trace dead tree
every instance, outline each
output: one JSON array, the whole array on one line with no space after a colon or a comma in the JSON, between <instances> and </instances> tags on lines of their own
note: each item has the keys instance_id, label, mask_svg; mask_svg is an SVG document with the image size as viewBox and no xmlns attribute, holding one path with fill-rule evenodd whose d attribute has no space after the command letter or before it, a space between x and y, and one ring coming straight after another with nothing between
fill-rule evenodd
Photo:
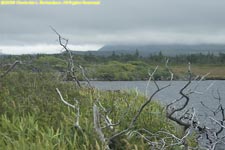
<instances>
[{"instance_id":1,"label":"dead tree","mask_svg":"<svg viewBox=\"0 0 225 150\"><path fill-rule=\"evenodd\" d=\"M216 110L212 110L212 109L208 107L201 101L202 105L213 113L213 116L207 117L217 126L213 125L209 126L209 125L205 123L200 120L198 115L193 107L189 108L188 105L190 101L190 95L194 93L200 94L204 94L204 90L203 92L196 91L199 85L209 73L203 76L197 81L197 85L192 89L188 89L192 82L193 78L192 76L190 63L189 62L188 73L188 80L186 84L180 89L179 93L181 96L177 99L170 103L166 107L166 115L168 119L176 123L183 128L183 132L180 138L169 132L161 130L154 133L145 129L145 128L134 130L135 131L130 130L128 135L130 136L137 135L141 137L149 144L151 148L158 149L167 149L168 147L172 147L178 145L182 146L185 150L192 149L186 139L191 136L191 135L195 137L197 142L197 147L193 148L194 149L201 149L214 150L217 145L221 144L225 145L225 138L224 129L225 119L224 108L221 102L221 97L218 91L217 94L219 96L214 96L214 99L218 100L218 106ZM167 60L166 67L171 76L170 80L172 81L173 77L173 73L172 72L167 65L168 61ZM150 73L150 78L154 83L157 89L159 90L159 86L157 84L157 80L156 82ZM161 139L157 141L152 141L152 139L156 139L157 137L161 137ZM213 84L211 84L205 89L209 89ZM157 70L155 69L154 73ZM149 81L147 85L149 85ZM147 94L147 87L146 92ZM215 115L220 115L218 116Z\"/></svg>"},{"instance_id":2,"label":"dead tree","mask_svg":"<svg viewBox=\"0 0 225 150\"><path fill-rule=\"evenodd\" d=\"M157 94L161 91L169 87L172 84L165 85L167 86L160 87L156 81L154 79L154 75L158 68L158 65L152 73L149 73L149 82L151 82L152 81L157 88L157 90L141 105L137 112L131 120L131 121L128 126L128 127L121 131L117 132L113 132L109 137L105 137L105 135L101 128L99 124L99 116L101 116L102 114L99 113L97 105L94 105L93 107L93 111L95 127L96 133L98 134L99 138L104 145L105 145L106 149L112 149L115 145L116 144L115 142L117 138L126 134L129 134L135 126L138 119L143 111L151 102L156 94ZM119 123L111 123L113 122L109 121L110 119L107 115L102 115L105 116L104 118L108 118L109 119L104 119L107 125L107 127L117 126L120 125L120 121L117 122ZM171 80L173 79L173 75L171 71ZM102 105L99 106L102 108ZM130 109L130 107L127 108ZM125 114L120 114L123 115Z\"/></svg>"},{"instance_id":3,"label":"dead tree","mask_svg":"<svg viewBox=\"0 0 225 150\"><path fill-rule=\"evenodd\" d=\"M81 84L79 80L78 79L77 74L74 63L73 58L72 52L71 51L68 47L68 42L69 40L61 36L54 28L50 26L50 27L52 30L53 31L57 34L59 43L63 48L66 52L68 54L67 67L67 78L72 78L73 82L74 80L78 86L81 87ZM79 66L78 64L77 69L78 67L81 71L85 81L87 81L89 87L91 86L90 82L86 76L83 68L80 64Z\"/></svg>"},{"instance_id":4,"label":"dead tree","mask_svg":"<svg viewBox=\"0 0 225 150\"><path fill-rule=\"evenodd\" d=\"M127 109L125 113L121 114L121 120L119 120L115 123L112 120L110 116L110 112L104 107L100 101L100 95L98 98L93 104L93 120L94 128L100 140L104 146L104 149L113 149L117 143L117 139L122 136L127 136L127 138L137 135L145 140L149 146L153 149L165 150L175 146L179 146L186 150L191 149L205 149L214 150L218 144L225 144L225 138L224 133L225 125L225 109L221 102L221 97L218 91L216 96L213 97L218 101L218 106L216 110L214 110L209 107L202 102L201 102L204 107L212 112L214 116L209 116L209 118L215 125L211 127L204 123L200 120L198 115L193 107L189 108L188 105L190 102L190 95L194 93L202 94L203 92L197 91L198 86L204 79L208 74L204 75L197 81L197 85L192 89L188 89L192 82L193 78L191 71L191 66L189 62L188 69L188 80L186 84L179 91L180 97L176 99L172 102L167 105L165 109L166 117L170 120L183 128L183 134L179 137L168 131L162 129L154 133L144 128L136 128L136 124L141 114L146 107L151 103L155 96L163 90L171 86L173 78L173 73L168 66L168 60L166 63L166 67L170 75L170 81L167 85L160 87L156 80L155 81L154 75L157 71L158 65L152 73L149 73L149 80L146 87L146 91L149 84L153 83L156 89L152 94L140 107L132 118L127 127L122 130L118 131L113 129L121 125L121 121L127 114L130 109L132 104L127 103ZM79 106L72 105L64 100L59 90L56 89L59 95L61 100L67 105L75 109L77 113L75 120L75 126L79 127ZM187 141L187 138L191 136L195 137L197 142L197 147L192 148ZM220 118L216 117L219 113ZM207 89L211 87L211 84ZM138 91L136 95L138 96Z\"/></svg>"},{"instance_id":5,"label":"dead tree","mask_svg":"<svg viewBox=\"0 0 225 150\"><path fill-rule=\"evenodd\" d=\"M204 102L201 102L202 106L203 106L211 112L213 112L213 116L209 116L208 118L213 122L217 124L217 126L213 125L209 126L208 123L202 121L196 113L194 108L188 108L188 105L190 101L190 95L194 93L200 94L204 94L204 92L201 92L197 91L197 88L201 82L209 73L203 76L197 81L197 85L192 89L188 89L187 91L188 86L192 83L192 76L190 64L189 62L189 67L188 72L189 76L188 81L184 86L178 93L182 96L166 106L166 114L169 119L175 122L179 125L183 127L183 138L184 136L183 141L184 149L189 149L189 146L186 140L186 139L192 131L193 132L194 132L196 136L198 148L205 149L214 150L218 144L225 144L224 128L225 120L224 108L221 102L221 98L219 93L217 89L217 95L219 96L214 96L214 99L218 100L218 106L216 110L213 110L207 106ZM212 85L211 83L206 89L209 89ZM220 115L220 119L216 119L218 115ZM186 89L187 90L186 93L185 92Z\"/></svg>"},{"instance_id":6,"label":"dead tree","mask_svg":"<svg viewBox=\"0 0 225 150\"><path fill-rule=\"evenodd\" d=\"M152 148L159 149L163 149L169 147L171 147L177 145L183 145L183 142L185 139L189 134L189 132L185 134L182 138L179 138L169 132L165 131L159 131L156 133L152 133L148 130L144 129L133 130L136 126L138 119L143 111L152 101L155 95L159 93L163 90L171 86L171 82L167 85L160 87L157 82L154 78L154 74L157 72L158 66L157 66L153 72L149 74L149 80L148 84L152 81L156 88L156 90L140 107L129 123L128 127L120 131L114 132L113 128L120 125L121 121L122 120L119 120L115 123L113 123L106 108L102 105L99 99L102 97L98 96L100 97L94 102L93 107L93 120L94 128L100 140L104 146L105 149L114 149L117 143L116 142L118 138L124 135L128 135L129 138L132 135L137 134L143 137ZM148 137L143 135L142 133L149 134L151 133L151 137L157 137L165 136L165 138L163 138L157 142L152 142ZM73 108L75 108L75 106L67 102L63 99L61 94L59 90L57 89L56 89L59 95L61 100L67 105ZM128 102L127 107L127 112L126 110L124 114L121 114L121 119L124 118L127 113L131 107L131 106ZM173 78L173 74L172 71L170 71L167 65L168 61L167 60L166 67L167 67L169 72L170 72L170 79L172 82ZM173 143L171 144L166 143L168 138L169 138L173 139ZM75 122L79 122L77 117ZM107 129L107 134L103 131ZM194 120L194 117L192 117L192 120ZM138 91L137 94L135 95L138 95ZM78 111L77 114L79 114ZM109 133L110 130L110 135Z\"/></svg>"},{"instance_id":7,"label":"dead tree","mask_svg":"<svg viewBox=\"0 0 225 150\"><path fill-rule=\"evenodd\" d=\"M185 94L184 91L191 83L192 79L191 69L190 66L190 62L189 65L188 70L189 78L188 76L188 81L184 86L179 92L179 93L181 96L181 97L177 99L173 102L167 105L166 108L166 116L171 120L184 127L183 131L183 135L185 135L185 134L189 128L192 124L192 122L194 118L193 113L190 111L193 109L189 109L184 112L183 113L182 111L186 109L186 108L189 103L190 99L188 95L189 94ZM180 101L184 101L183 102L180 107L176 107L177 105ZM188 146L184 138L184 141L185 149L188 149ZM179 113L182 112L181 115L179 116L175 115L178 113Z\"/></svg>"},{"instance_id":8,"label":"dead tree","mask_svg":"<svg viewBox=\"0 0 225 150\"><path fill-rule=\"evenodd\" d=\"M118 132L113 132L112 130L111 134L106 136L104 133L103 129L107 128L106 127L110 130L111 129L115 126L119 126L120 124L120 120L116 123L112 123L112 121L108 115L107 111L106 110L102 105L99 100L94 104L93 109L94 121L94 125L96 132L99 137L100 141L102 142L106 149L112 149L115 147L116 141L118 138L124 135L131 135L135 132L138 133L138 131L133 131L133 129L135 129L138 119L143 111L151 102L156 94L157 94L161 91L169 87L171 84L165 85L167 86L160 87L154 79L154 75L158 68L158 65L152 73L149 73L149 80L148 84L152 81L157 88L157 89L140 107L136 113L131 120L131 121L128 126L128 127ZM132 107L131 106L128 102L127 106L127 110L128 110ZM107 125L102 127L100 122L103 122ZM122 118L126 115L127 111L126 110L124 114L121 114ZM102 110L107 113L101 113L98 109L102 109ZM152 142L151 144L149 141L150 146L153 147L154 143ZM171 80L173 79L173 75L171 71ZM138 92L136 91L137 94L136 98L138 96ZM102 119L102 121L99 120Z\"/></svg>"}]
</instances>

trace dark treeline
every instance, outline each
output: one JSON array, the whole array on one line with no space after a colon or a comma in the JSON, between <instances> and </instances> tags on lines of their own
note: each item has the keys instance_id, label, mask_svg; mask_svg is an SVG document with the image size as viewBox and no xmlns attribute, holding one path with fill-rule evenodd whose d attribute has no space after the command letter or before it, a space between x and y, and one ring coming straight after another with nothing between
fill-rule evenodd
<instances>
[{"instance_id":1,"label":"dark treeline","mask_svg":"<svg viewBox=\"0 0 225 150\"><path fill-rule=\"evenodd\" d=\"M187 55L166 56L161 52L157 54L152 54L147 57L140 56L138 50L133 54L117 54L113 51L112 54L108 56L98 56L94 55L91 53L83 55L74 55L74 60L78 63L88 63L93 62L98 63L112 61L126 62L129 61L143 61L147 63L156 63L158 64L165 63L165 60L168 59L170 60L170 63L177 64L175 63L184 64L190 62L194 64L224 64L225 62L225 53L219 53L219 55L215 55L212 53L205 54L199 53ZM1 64L13 62L13 61L18 60L31 62L42 57L49 56L53 56L48 58L50 59L54 57L56 62L58 60L60 63L62 60L66 60L67 56L63 53L61 54L52 54L50 55L46 54L26 55L7 55L1 56Z\"/></svg>"},{"instance_id":2,"label":"dark treeline","mask_svg":"<svg viewBox=\"0 0 225 150\"><path fill-rule=\"evenodd\" d=\"M90 53L91 54L81 56L81 55L76 57L78 57L78 60L80 56L83 60L90 62L98 62L117 61L121 62L134 61L143 61L147 63L151 63L158 64L165 63L166 59L169 59L171 63L176 64L186 64L189 62L196 64L224 64L225 62L225 53L219 53L219 55L215 55L212 53L205 54L199 53L187 55L166 56L161 52L157 53L159 54L154 54L150 55L147 57L140 56L138 50L133 54L117 54L114 52L109 56L96 56Z\"/></svg>"}]
</instances>

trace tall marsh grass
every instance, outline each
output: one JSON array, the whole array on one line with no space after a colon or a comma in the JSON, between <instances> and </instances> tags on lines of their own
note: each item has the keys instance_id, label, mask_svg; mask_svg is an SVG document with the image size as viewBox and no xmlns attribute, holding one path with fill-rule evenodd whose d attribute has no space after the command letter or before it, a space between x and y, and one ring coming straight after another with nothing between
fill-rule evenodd
<instances>
[{"instance_id":1,"label":"tall marsh grass","mask_svg":"<svg viewBox=\"0 0 225 150\"><path fill-rule=\"evenodd\" d=\"M8 76L0 81L0 149L31 150L48 150L52 149L57 150L69 149L78 150L99 150L103 149L103 145L99 140L94 130L92 108L94 102L98 99L106 109L112 111L109 115L114 122L121 120L120 125L116 127L111 131L104 129L105 136L108 137L114 132L120 131L128 127L130 122L140 106L147 99L143 96L136 97L136 92L125 92L121 91L117 92L109 91L101 91L91 88L86 88L78 89L73 83L59 81L57 75L48 73L33 73L11 72ZM163 109L157 102L153 102L145 108L137 122L136 128L145 128L152 132L155 132L159 130L166 130L176 134L176 127L166 119ZM148 145L143 139L135 136L129 139L125 134L117 139L117 143L114 149L149 149ZM74 117L76 112L62 103L54 88L59 88L64 98L73 104L73 97L80 101L80 126L82 127L83 131L74 128ZM131 104L129 111L127 111L127 103ZM127 115L120 116L125 113Z\"/></svg>"}]
</instances>

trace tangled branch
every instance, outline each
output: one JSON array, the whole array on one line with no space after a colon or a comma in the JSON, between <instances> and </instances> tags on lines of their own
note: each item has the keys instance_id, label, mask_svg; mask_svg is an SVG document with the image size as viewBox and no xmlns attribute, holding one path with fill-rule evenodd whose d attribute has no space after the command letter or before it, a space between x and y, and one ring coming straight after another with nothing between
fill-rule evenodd
<instances>
[{"instance_id":1,"label":"tangled branch","mask_svg":"<svg viewBox=\"0 0 225 150\"><path fill-rule=\"evenodd\" d=\"M50 27L53 31L54 32L57 34L59 43L63 48L69 56L68 61L68 62L67 76L69 76L73 79L72 80L76 82L79 87L81 87L80 81L78 80L75 69L73 58L71 51L67 46L68 44L68 39L62 37L54 28L50 26Z\"/></svg>"}]
</instances>

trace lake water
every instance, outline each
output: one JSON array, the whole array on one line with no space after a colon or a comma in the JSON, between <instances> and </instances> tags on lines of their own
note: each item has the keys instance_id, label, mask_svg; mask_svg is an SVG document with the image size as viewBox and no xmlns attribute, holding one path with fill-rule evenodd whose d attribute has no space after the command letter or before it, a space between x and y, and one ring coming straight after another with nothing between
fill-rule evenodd
<instances>
[{"instance_id":1,"label":"lake water","mask_svg":"<svg viewBox=\"0 0 225 150\"><path fill-rule=\"evenodd\" d=\"M190 104L194 107L198 107L198 109L201 105L200 102L203 101L206 105L211 106L215 106L218 101L213 98L213 95L217 96L217 88L219 92L222 99L223 104L225 105L225 81L223 80L207 80L205 81L201 81L200 83L196 81L193 81L189 87L185 90L186 92L190 89L194 90L198 93L193 93L190 97ZM127 90L125 91L134 90L138 90L140 94L142 94L146 95L146 93L147 81L92 81L91 84L97 88L101 90ZM162 104L166 104L172 101L180 96L179 92L182 87L188 82L186 81L171 81L173 82L165 81L157 81L158 85L161 87L167 85L171 82L171 86L158 93L155 97L155 100L159 100ZM155 85L151 81L147 89L147 94L148 96L152 94L156 89ZM195 89L196 85L198 87Z\"/></svg>"},{"instance_id":2,"label":"lake water","mask_svg":"<svg viewBox=\"0 0 225 150\"><path fill-rule=\"evenodd\" d=\"M194 107L199 115L207 117L209 117L205 114L211 115L207 109L203 106L202 107L201 101L207 106L215 110L218 106L218 100L215 99L214 96L218 97L217 90L219 91L221 99L221 102L225 108L225 81L223 80L208 80L204 81L199 82L195 81L193 81L190 85L184 92L188 92L190 89L195 90L197 92L190 95L190 100L189 107ZM148 81L92 81L91 84L97 88L101 90L123 90L127 91L132 90L138 90L140 94L146 95L150 96L156 89L156 86L151 81L146 91L146 89ZM171 81L173 82L165 81L157 81L158 85L161 87L167 85L171 82L171 86L161 91L156 95L155 96L154 100L158 101L164 105L168 104L176 99L180 97L179 90L188 82L186 81ZM200 117L203 118L205 117Z\"/></svg>"},{"instance_id":3,"label":"lake water","mask_svg":"<svg viewBox=\"0 0 225 150\"><path fill-rule=\"evenodd\" d=\"M190 102L188 107L194 107L199 117L199 120L208 126L215 126L215 122L214 124L209 120L209 116L213 116L211 112L201 104L201 101L207 106L215 111L218 106L219 105L218 100L214 98L214 96L218 97L218 93L217 91L218 89L221 98L221 102L224 107L225 107L225 81L221 80L208 80L206 81L201 81L200 83L196 81L193 81L189 87L183 92L187 93L190 89L196 91L196 93L191 94L190 97ZM128 91L137 89L139 93L145 95L150 96L156 89L156 87L153 82L150 82L149 86L147 88L147 81L92 81L91 84L95 87L101 90L123 90ZM187 81L171 81L173 82L165 81L157 81L158 85L161 87L167 85L171 82L171 86L161 91L155 96L154 100L158 101L164 105L168 104L181 96L179 93L180 89L183 88ZM223 150L225 146L225 145L224 145L219 148L220 147L215 148L218 150L222 148ZM218 118L217 119L221 118L221 116L217 116L220 117Z\"/></svg>"}]
</instances>

